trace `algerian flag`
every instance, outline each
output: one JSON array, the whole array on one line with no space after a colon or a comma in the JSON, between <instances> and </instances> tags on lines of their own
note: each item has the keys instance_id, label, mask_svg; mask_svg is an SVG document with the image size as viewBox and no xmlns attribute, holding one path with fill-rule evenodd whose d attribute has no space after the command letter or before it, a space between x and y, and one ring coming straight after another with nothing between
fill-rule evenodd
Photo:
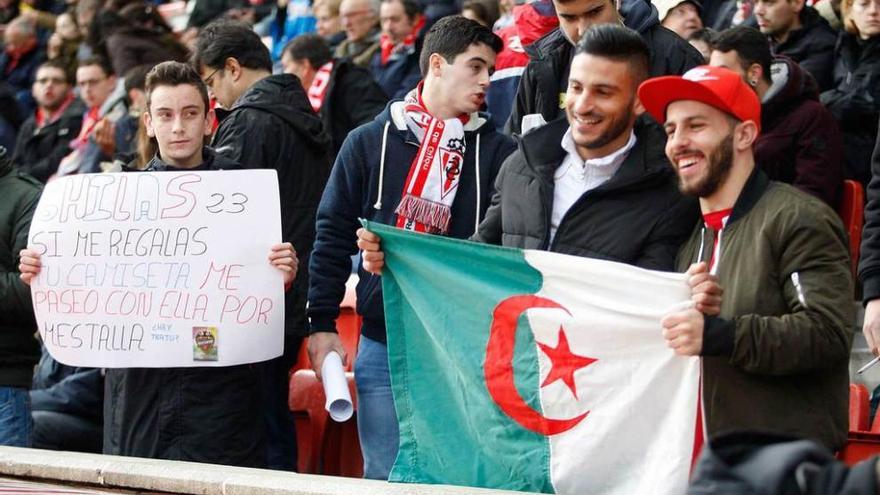
<instances>
[{"instance_id":1,"label":"algerian flag","mask_svg":"<svg viewBox=\"0 0 880 495\"><path fill-rule=\"evenodd\" d=\"M650 271L621 264L537 251L510 249L406 232L370 223L367 228L380 235L386 258L383 281L391 381L400 429L400 449L390 477L392 481L451 484L567 494L679 494L685 492L694 449L699 387L699 359L676 356L662 338L661 318L670 310L688 302L690 293L683 275Z\"/></svg>"}]
</instances>

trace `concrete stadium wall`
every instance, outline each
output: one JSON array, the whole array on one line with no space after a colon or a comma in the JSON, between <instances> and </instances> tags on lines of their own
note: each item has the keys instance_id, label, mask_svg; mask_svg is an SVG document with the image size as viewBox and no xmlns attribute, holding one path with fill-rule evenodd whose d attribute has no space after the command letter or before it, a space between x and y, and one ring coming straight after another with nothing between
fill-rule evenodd
<instances>
[{"instance_id":1,"label":"concrete stadium wall","mask_svg":"<svg viewBox=\"0 0 880 495\"><path fill-rule=\"evenodd\" d=\"M453 495L475 494L490 495L516 494L520 492L480 489L443 485L399 484L370 480L289 473L265 470L183 462L18 448L0 446L0 476L93 486L102 488L193 495Z\"/></svg>"}]
</instances>

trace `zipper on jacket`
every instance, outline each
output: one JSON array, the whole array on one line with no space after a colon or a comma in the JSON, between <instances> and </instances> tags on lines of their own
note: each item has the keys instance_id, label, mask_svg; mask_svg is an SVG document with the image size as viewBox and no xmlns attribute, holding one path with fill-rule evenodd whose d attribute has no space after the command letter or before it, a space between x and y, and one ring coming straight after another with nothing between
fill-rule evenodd
<instances>
[{"instance_id":1,"label":"zipper on jacket","mask_svg":"<svg viewBox=\"0 0 880 495\"><path fill-rule=\"evenodd\" d=\"M796 271L791 273L791 279L797 293L798 299L803 306L808 309L809 307L807 304L802 286L799 279L799 273Z\"/></svg>"}]
</instances>

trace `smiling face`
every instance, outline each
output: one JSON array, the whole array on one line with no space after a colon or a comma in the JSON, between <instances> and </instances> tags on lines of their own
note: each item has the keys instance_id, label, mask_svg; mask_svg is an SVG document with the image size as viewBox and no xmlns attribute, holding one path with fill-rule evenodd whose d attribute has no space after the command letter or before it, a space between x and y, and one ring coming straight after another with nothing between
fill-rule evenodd
<instances>
[{"instance_id":1,"label":"smiling face","mask_svg":"<svg viewBox=\"0 0 880 495\"><path fill-rule=\"evenodd\" d=\"M733 136L737 123L731 116L707 104L690 100L672 102L667 108L665 128L668 138L666 148L666 154L679 178L679 188L683 194L704 198L709 197L719 189L730 173L734 158Z\"/></svg>"},{"instance_id":2,"label":"smiling face","mask_svg":"<svg viewBox=\"0 0 880 495\"><path fill-rule=\"evenodd\" d=\"M632 67L627 61L618 61L583 53L576 56L572 61L565 103L567 116L574 142L582 159L596 158L606 156L625 145L640 108L636 94L637 82L632 73Z\"/></svg>"},{"instance_id":3,"label":"smiling face","mask_svg":"<svg viewBox=\"0 0 880 495\"><path fill-rule=\"evenodd\" d=\"M204 138L212 133L213 111L206 111L201 94L191 83L173 86L158 86L151 91L149 110L144 115L144 122L148 136L157 139L161 157L166 163L181 168L192 168L202 164L202 149Z\"/></svg>"}]
</instances>

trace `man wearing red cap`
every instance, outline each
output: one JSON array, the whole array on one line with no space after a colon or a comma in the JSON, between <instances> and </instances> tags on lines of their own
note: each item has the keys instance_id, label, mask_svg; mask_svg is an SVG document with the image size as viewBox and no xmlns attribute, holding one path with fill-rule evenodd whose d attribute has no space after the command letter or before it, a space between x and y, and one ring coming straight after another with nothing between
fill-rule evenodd
<instances>
[{"instance_id":1,"label":"man wearing red cap","mask_svg":"<svg viewBox=\"0 0 880 495\"><path fill-rule=\"evenodd\" d=\"M668 315L663 321L664 336L679 355L703 355L703 401L706 431L711 436L733 429L768 430L819 441L834 450L845 443L848 427L848 364L853 322L852 282L846 236L839 218L826 204L785 184L770 181L755 163L752 147L760 131L760 101L737 74L724 68L701 66L679 76L661 77L644 82L639 89L639 97L648 112L664 124L668 137L666 154L677 173L681 192L698 197L704 219L679 252L678 265L680 272L697 263L708 286L716 281L724 290L721 304L701 307L706 314L690 309Z\"/></svg>"}]
</instances>

